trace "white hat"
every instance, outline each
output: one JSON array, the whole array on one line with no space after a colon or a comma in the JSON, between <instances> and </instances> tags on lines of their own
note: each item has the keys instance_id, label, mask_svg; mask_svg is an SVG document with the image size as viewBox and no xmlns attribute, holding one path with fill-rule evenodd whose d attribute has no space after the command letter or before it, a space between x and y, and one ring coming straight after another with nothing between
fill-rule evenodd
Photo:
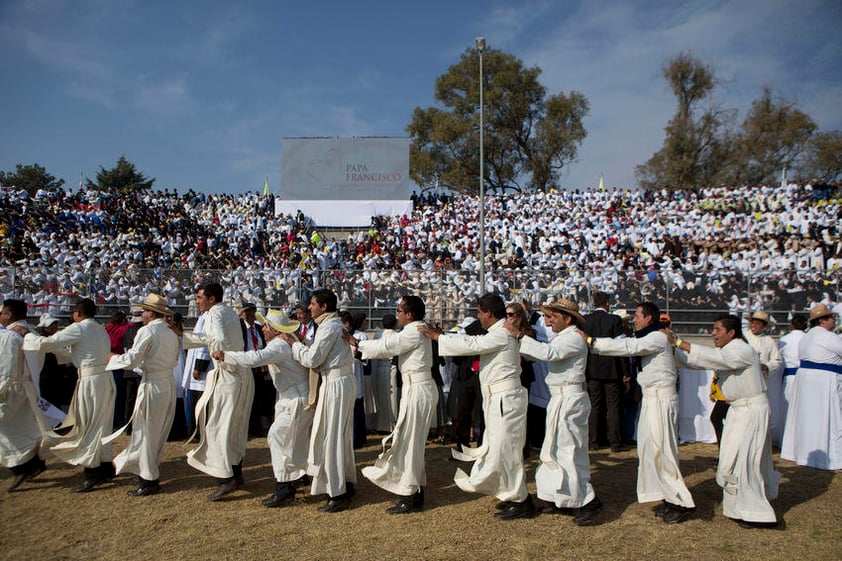
<instances>
[{"instance_id":1,"label":"white hat","mask_svg":"<svg viewBox=\"0 0 842 561\"><path fill-rule=\"evenodd\" d=\"M266 317L258 313L256 315L257 320L261 323L268 326L276 331L283 333L293 333L297 331L301 323L295 320L290 320L286 313L276 310L268 310Z\"/></svg>"},{"instance_id":2,"label":"white hat","mask_svg":"<svg viewBox=\"0 0 842 561\"><path fill-rule=\"evenodd\" d=\"M39 321L36 327L40 328L44 328L52 325L60 321L49 313L45 313L40 316Z\"/></svg>"}]
</instances>

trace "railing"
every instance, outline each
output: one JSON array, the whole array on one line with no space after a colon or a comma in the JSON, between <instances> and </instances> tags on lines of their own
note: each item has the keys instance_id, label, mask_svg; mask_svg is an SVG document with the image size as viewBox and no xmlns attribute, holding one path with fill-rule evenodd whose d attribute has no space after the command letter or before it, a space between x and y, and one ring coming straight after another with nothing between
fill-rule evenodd
<instances>
[{"instance_id":1,"label":"railing","mask_svg":"<svg viewBox=\"0 0 842 561\"><path fill-rule=\"evenodd\" d=\"M379 328L384 314L393 313L402 294L416 294L426 301L428 320L447 326L475 313L475 298L483 292L496 291L507 301L522 300L535 304L562 297L574 299L586 312L592 291L601 290L613 295L612 308L632 310L641 301L651 301L670 314L677 329L685 334L705 332L719 313L738 313L761 308L770 313L777 324L786 325L790 313L806 313L811 301L842 300L842 271L820 272L812 270L761 271L748 273L739 271L715 271L697 272L654 270L641 271L591 270L558 271L550 270L496 270L487 272L486 289L480 290L477 272L457 270L416 271L391 270L351 270L291 271L269 270L103 269L87 272L53 269L46 273L36 273L25 268L6 268L0 283L6 296L22 298L30 304L30 316L35 317L47 310L58 317L67 316L78 297L91 297L99 305L99 319L107 319L115 309L128 310L130 302L139 301L151 290L166 296L171 308L184 316L189 327L197 316L193 294L202 281L219 281L225 289L225 302L236 306L245 301L255 302L261 311L271 308L289 309L301 301L307 302L314 288L325 287L337 292L341 308L365 313L372 329Z\"/></svg>"}]
</instances>

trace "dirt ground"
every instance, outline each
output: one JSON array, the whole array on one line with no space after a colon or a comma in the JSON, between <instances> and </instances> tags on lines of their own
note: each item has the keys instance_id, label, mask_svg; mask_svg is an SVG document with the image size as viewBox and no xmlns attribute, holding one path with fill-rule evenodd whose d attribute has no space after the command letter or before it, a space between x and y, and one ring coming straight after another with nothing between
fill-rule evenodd
<instances>
[{"instance_id":1,"label":"dirt ground","mask_svg":"<svg viewBox=\"0 0 842 561\"><path fill-rule=\"evenodd\" d=\"M316 511L325 498L299 494L289 507L269 509L258 503L274 488L266 439L252 439L245 463L246 488L215 504L205 500L215 485L212 479L190 468L184 460L185 446L177 442L168 443L162 471L163 493L150 497L130 497L125 494L131 487L125 475L87 495L69 492L80 481L79 469L48 459L48 470L16 493L0 492L0 560L94 560L147 561L151 559L220 560L294 559L298 560L385 559L473 560L588 559L613 560L662 559L709 560L842 559L842 477L837 473L803 468L775 457L776 467L782 474L780 497L772 503L782 523L778 530L746 530L721 515L721 491L714 480L715 445L693 444L680 447L681 468L698 508L690 520L680 525L666 526L652 514L653 504L638 504L635 499L636 451L613 454L606 450L591 453L594 486L606 507L593 527L577 527L564 515L540 515L532 519L501 521L493 517L495 498L463 493L452 482L453 473L460 465L449 460L449 447L429 444L427 502L424 512L401 516L386 515L391 496L360 477L352 508L344 513L327 514ZM379 438L370 435L368 446L357 452L358 469L372 462L379 450ZM536 459L529 460L528 480L533 482ZM7 470L0 481L4 489L11 481ZM115 442L115 453L125 445L126 436Z\"/></svg>"}]
</instances>

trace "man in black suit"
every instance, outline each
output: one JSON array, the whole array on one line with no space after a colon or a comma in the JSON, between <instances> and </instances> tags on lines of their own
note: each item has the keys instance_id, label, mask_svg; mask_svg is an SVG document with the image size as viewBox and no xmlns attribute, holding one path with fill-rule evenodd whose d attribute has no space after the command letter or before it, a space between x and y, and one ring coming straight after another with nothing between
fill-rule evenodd
<instances>
[{"instance_id":1,"label":"man in black suit","mask_svg":"<svg viewBox=\"0 0 842 561\"><path fill-rule=\"evenodd\" d=\"M265 437L274 417L274 405L276 392L266 366L252 368L255 389L249 423L249 436L256 437ZM265 340L262 330L262 325L256 321L256 305L247 301L238 309L244 341L244 351L259 351L265 347Z\"/></svg>"},{"instance_id":2,"label":"man in black suit","mask_svg":"<svg viewBox=\"0 0 842 561\"><path fill-rule=\"evenodd\" d=\"M586 371L586 376L591 406L589 421L589 449L594 450L599 448L600 436L599 429L604 420L605 431L601 433L606 436L612 452L619 452L623 450L620 426L622 383L625 372L622 358L595 355L589 353ZM586 316L583 330L590 336L596 338L605 337L614 338L624 334L622 320L618 315L609 313L609 296L603 292L594 292L592 296L593 312Z\"/></svg>"}]
</instances>

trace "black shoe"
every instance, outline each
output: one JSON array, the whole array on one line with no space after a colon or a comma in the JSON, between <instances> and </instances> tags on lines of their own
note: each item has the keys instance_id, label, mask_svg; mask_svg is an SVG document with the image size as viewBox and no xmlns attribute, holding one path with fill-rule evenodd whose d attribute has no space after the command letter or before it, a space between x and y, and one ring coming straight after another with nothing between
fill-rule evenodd
<instances>
[{"instance_id":1,"label":"black shoe","mask_svg":"<svg viewBox=\"0 0 842 561\"><path fill-rule=\"evenodd\" d=\"M666 501L661 501L663 502L653 508L652 511L655 516L659 518L663 518L663 517L667 511L667 505Z\"/></svg>"},{"instance_id":2,"label":"black shoe","mask_svg":"<svg viewBox=\"0 0 842 561\"><path fill-rule=\"evenodd\" d=\"M535 514L535 508L530 496L527 499L519 503L514 502L504 509L494 514L494 516L503 520L511 520L521 518L532 518Z\"/></svg>"},{"instance_id":3,"label":"black shoe","mask_svg":"<svg viewBox=\"0 0 842 561\"><path fill-rule=\"evenodd\" d=\"M217 501L221 499L225 496L239 489L243 486L243 479L235 477L231 479L219 484L217 490L209 495L207 497L209 501Z\"/></svg>"},{"instance_id":4,"label":"black shoe","mask_svg":"<svg viewBox=\"0 0 842 561\"><path fill-rule=\"evenodd\" d=\"M415 495L409 496L402 496L394 503L396 504L385 511L389 514L407 514L415 511L419 511L423 509L423 498L419 504L416 500Z\"/></svg>"},{"instance_id":5,"label":"black shoe","mask_svg":"<svg viewBox=\"0 0 842 561\"><path fill-rule=\"evenodd\" d=\"M665 524L677 524L685 521L693 509L684 507L667 502L665 502L666 507L662 518Z\"/></svg>"},{"instance_id":6,"label":"black shoe","mask_svg":"<svg viewBox=\"0 0 842 561\"><path fill-rule=\"evenodd\" d=\"M311 482L311 478L307 475L304 475L299 478L289 483L293 488L299 488L308 486Z\"/></svg>"},{"instance_id":7,"label":"black shoe","mask_svg":"<svg viewBox=\"0 0 842 561\"><path fill-rule=\"evenodd\" d=\"M260 502L266 507L273 508L278 507L288 502L295 496L295 488L292 482L284 482L282 483L276 483L274 494Z\"/></svg>"},{"instance_id":8,"label":"black shoe","mask_svg":"<svg viewBox=\"0 0 842 561\"><path fill-rule=\"evenodd\" d=\"M86 477L81 484L72 490L72 492L77 493L82 493L89 492L99 485L105 482L100 478L90 478Z\"/></svg>"},{"instance_id":9,"label":"black shoe","mask_svg":"<svg viewBox=\"0 0 842 561\"><path fill-rule=\"evenodd\" d=\"M151 496L160 493L161 487L158 481L140 480L142 481L139 487L128 491L126 495L133 496Z\"/></svg>"},{"instance_id":10,"label":"black shoe","mask_svg":"<svg viewBox=\"0 0 842 561\"><path fill-rule=\"evenodd\" d=\"M321 512L334 513L346 510L350 507L350 499L346 493L335 498L329 498L325 504L317 509L317 510Z\"/></svg>"},{"instance_id":11,"label":"black shoe","mask_svg":"<svg viewBox=\"0 0 842 561\"><path fill-rule=\"evenodd\" d=\"M14 480L7 490L8 493L14 492L21 484L28 480L33 478L42 473L46 470L46 465L44 461L39 459L30 465L34 466L24 473L17 474Z\"/></svg>"},{"instance_id":12,"label":"black shoe","mask_svg":"<svg viewBox=\"0 0 842 561\"><path fill-rule=\"evenodd\" d=\"M599 499L595 497L594 499L585 505L577 509L577 514L572 520L574 524L581 526L591 523L596 516L604 509L603 505Z\"/></svg>"},{"instance_id":13,"label":"black shoe","mask_svg":"<svg viewBox=\"0 0 842 561\"><path fill-rule=\"evenodd\" d=\"M495 509L500 510L504 510L508 508L512 505L518 503L514 503L510 501L500 501L495 505Z\"/></svg>"},{"instance_id":14,"label":"black shoe","mask_svg":"<svg viewBox=\"0 0 842 561\"><path fill-rule=\"evenodd\" d=\"M614 453L619 453L624 452L630 450L626 446L619 444L615 445L611 445L611 452Z\"/></svg>"},{"instance_id":15,"label":"black shoe","mask_svg":"<svg viewBox=\"0 0 842 561\"><path fill-rule=\"evenodd\" d=\"M744 529L774 529L778 527L778 522L756 522L741 520L739 520L739 526Z\"/></svg>"}]
</instances>

